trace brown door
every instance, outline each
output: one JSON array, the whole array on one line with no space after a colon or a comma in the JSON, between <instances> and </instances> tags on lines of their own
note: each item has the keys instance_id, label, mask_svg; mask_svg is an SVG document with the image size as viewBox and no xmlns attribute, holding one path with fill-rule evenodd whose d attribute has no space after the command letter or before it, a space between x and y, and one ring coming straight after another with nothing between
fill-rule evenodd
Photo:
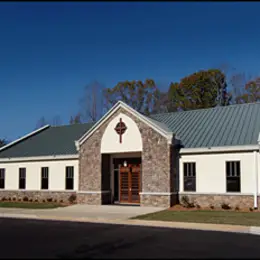
<instances>
[{"instance_id":1,"label":"brown door","mask_svg":"<svg viewBox=\"0 0 260 260\"><path fill-rule=\"evenodd\" d=\"M131 165L127 167L121 167L120 170L120 202L133 203L140 203L140 194L139 196L140 188L140 165Z\"/></svg>"},{"instance_id":2,"label":"brown door","mask_svg":"<svg viewBox=\"0 0 260 260\"><path fill-rule=\"evenodd\" d=\"M133 165L131 168L131 175L130 179L131 179L130 185L131 195L131 203L140 203L140 194L139 196L140 188L140 166L138 165Z\"/></svg>"},{"instance_id":3,"label":"brown door","mask_svg":"<svg viewBox=\"0 0 260 260\"><path fill-rule=\"evenodd\" d=\"M128 167L120 167L120 202L129 202L129 194L130 190L129 181L130 168Z\"/></svg>"}]
</instances>

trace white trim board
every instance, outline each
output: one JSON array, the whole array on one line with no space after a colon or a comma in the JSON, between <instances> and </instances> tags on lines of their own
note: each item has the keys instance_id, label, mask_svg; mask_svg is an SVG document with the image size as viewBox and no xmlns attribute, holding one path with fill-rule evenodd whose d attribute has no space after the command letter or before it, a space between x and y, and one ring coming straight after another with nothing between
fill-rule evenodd
<instances>
[{"instance_id":1,"label":"white trim board","mask_svg":"<svg viewBox=\"0 0 260 260\"><path fill-rule=\"evenodd\" d=\"M27 138L34 135L35 134L40 132L50 127L50 125L46 125L42 127L32 132L31 132L28 134L18 139L17 139L14 141L0 148L0 151L2 151L7 148L21 141L22 141Z\"/></svg>"},{"instance_id":2,"label":"white trim board","mask_svg":"<svg viewBox=\"0 0 260 260\"><path fill-rule=\"evenodd\" d=\"M153 129L164 137L171 143L173 135L173 133L169 132L166 131L155 124L153 123L144 116L123 102L122 101L118 101L99 121L77 141L75 143L76 146L79 146L85 142L96 130L97 129L104 123L117 111L121 108L125 109L125 110L135 116L144 123L151 127Z\"/></svg>"},{"instance_id":3,"label":"white trim board","mask_svg":"<svg viewBox=\"0 0 260 260\"><path fill-rule=\"evenodd\" d=\"M61 155L43 156L25 157L20 157L4 158L0 158L0 163L16 162L25 161L39 161L56 160L65 160L78 159L79 157L79 155L78 154L74 154L72 155Z\"/></svg>"},{"instance_id":4,"label":"white trim board","mask_svg":"<svg viewBox=\"0 0 260 260\"><path fill-rule=\"evenodd\" d=\"M177 192L139 192L140 195L155 195L156 196L157 195L162 196L166 196L174 194L177 194Z\"/></svg>"},{"instance_id":5,"label":"white trim board","mask_svg":"<svg viewBox=\"0 0 260 260\"><path fill-rule=\"evenodd\" d=\"M207 192L208 193L202 192L187 192L183 191L178 193L180 195L199 195L200 197L200 195L204 196L202 195L209 196L254 196L254 195L253 191L252 193L240 193L236 192L232 193L233 192L225 193L219 193L211 192L213 193ZM258 194L259 196L260 194L260 193Z\"/></svg>"},{"instance_id":6,"label":"white trim board","mask_svg":"<svg viewBox=\"0 0 260 260\"><path fill-rule=\"evenodd\" d=\"M110 193L110 191L109 190L105 190L103 191L77 191L78 194L101 194Z\"/></svg>"},{"instance_id":7,"label":"white trim board","mask_svg":"<svg viewBox=\"0 0 260 260\"><path fill-rule=\"evenodd\" d=\"M256 151L260 148L259 147L258 145L243 145L241 146L225 146L213 147L195 148L181 148L179 153L182 154L192 154L209 153L234 152L252 151Z\"/></svg>"}]
</instances>

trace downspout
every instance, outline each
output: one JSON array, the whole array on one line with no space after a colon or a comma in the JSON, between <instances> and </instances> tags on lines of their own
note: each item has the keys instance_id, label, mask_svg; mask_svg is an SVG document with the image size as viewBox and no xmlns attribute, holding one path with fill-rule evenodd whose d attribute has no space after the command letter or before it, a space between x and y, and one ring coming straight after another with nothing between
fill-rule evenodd
<instances>
[{"instance_id":1,"label":"downspout","mask_svg":"<svg viewBox=\"0 0 260 260\"><path fill-rule=\"evenodd\" d=\"M257 209L258 209L258 154L260 154L260 133L259 131L258 143L259 147L258 151L254 151L255 171L255 186L254 203L254 208Z\"/></svg>"}]
</instances>

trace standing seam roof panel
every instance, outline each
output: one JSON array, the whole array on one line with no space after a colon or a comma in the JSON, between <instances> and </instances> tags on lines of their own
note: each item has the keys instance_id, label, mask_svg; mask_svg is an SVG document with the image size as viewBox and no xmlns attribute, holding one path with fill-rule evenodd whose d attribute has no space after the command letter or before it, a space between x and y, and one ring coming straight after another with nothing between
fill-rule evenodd
<instances>
[{"instance_id":1,"label":"standing seam roof panel","mask_svg":"<svg viewBox=\"0 0 260 260\"><path fill-rule=\"evenodd\" d=\"M195 148L200 147L214 147L221 146L242 145L257 144L257 137L260 130L260 102L256 103L233 105L225 107L219 107L208 109L195 110L191 111L157 114L152 115L150 116L156 120L164 122L181 140L184 147L191 147ZM193 120L199 121L197 123Z\"/></svg>"},{"instance_id":2,"label":"standing seam roof panel","mask_svg":"<svg viewBox=\"0 0 260 260\"><path fill-rule=\"evenodd\" d=\"M245 108L244 111L241 107L240 110L241 115L239 119L238 125L236 129L236 132L233 137L232 141L232 145L240 144L241 142L240 143L240 138L243 127L243 119L246 113L246 112Z\"/></svg>"}]
</instances>

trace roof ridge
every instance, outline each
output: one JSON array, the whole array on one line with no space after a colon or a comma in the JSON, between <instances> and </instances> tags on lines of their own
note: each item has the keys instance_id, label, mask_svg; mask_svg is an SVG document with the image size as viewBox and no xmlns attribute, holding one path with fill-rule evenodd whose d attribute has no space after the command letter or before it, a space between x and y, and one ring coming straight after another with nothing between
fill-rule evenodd
<instances>
[{"instance_id":1,"label":"roof ridge","mask_svg":"<svg viewBox=\"0 0 260 260\"><path fill-rule=\"evenodd\" d=\"M52 128L67 127L68 127L76 125L83 125L94 124L94 122L88 122L86 123L82 123L68 124L53 126L50 127Z\"/></svg>"},{"instance_id":2,"label":"roof ridge","mask_svg":"<svg viewBox=\"0 0 260 260\"><path fill-rule=\"evenodd\" d=\"M209 108L194 109L190 110L181 111L167 112L155 113L148 116L161 115L177 113L184 113L196 111L215 110L213 109L225 109L231 107L241 106L256 105L260 105L260 102L253 102L249 103L235 104L233 104L225 106L217 106Z\"/></svg>"}]
</instances>

